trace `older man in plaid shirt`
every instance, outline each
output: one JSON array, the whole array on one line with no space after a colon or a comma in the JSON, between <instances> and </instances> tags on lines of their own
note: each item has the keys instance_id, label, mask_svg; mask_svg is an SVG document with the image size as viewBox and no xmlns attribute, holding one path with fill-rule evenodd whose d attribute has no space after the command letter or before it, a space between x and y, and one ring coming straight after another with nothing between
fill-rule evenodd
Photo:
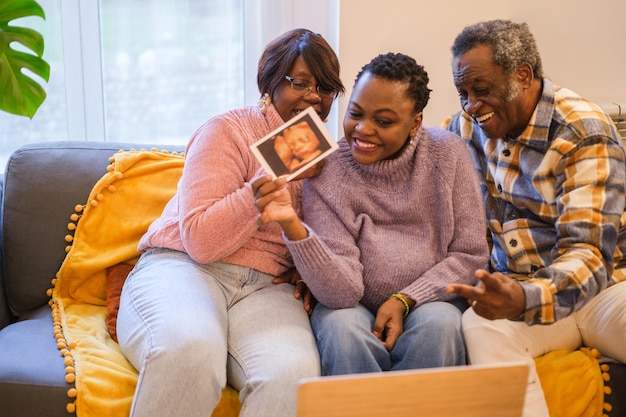
<instances>
[{"instance_id":1,"label":"older man in plaid shirt","mask_svg":"<svg viewBox=\"0 0 626 417\"><path fill-rule=\"evenodd\" d=\"M533 358L558 349L576 349L582 346L596 347L602 354L626 363L626 278L625 152L613 123L601 108L543 76L541 60L534 38L527 25L503 20L493 20L468 26L457 36L452 47L452 65L454 80L463 110L445 122L446 126L466 140L474 159L484 198L492 246L491 262L487 269L476 271L479 286L450 285L448 290L468 298L472 306L464 315L463 324L470 360L473 364L523 360L531 366L524 416L548 416L548 409L534 366Z\"/></svg>"}]
</instances>

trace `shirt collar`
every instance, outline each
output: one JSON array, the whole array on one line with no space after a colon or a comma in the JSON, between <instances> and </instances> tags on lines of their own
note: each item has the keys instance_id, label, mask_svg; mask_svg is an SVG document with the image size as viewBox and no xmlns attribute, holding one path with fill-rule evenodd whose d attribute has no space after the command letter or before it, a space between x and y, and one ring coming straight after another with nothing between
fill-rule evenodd
<instances>
[{"instance_id":1,"label":"shirt collar","mask_svg":"<svg viewBox=\"0 0 626 417\"><path fill-rule=\"evenodd\" d=\"M549 147L550 135L550 129L551 123L555 109L555 99L554 86L551 80L547 78L543 78L543 83L542 93L539 102L535 108L528 125L524 130L521 135L513 139L517 143L529 147L541 152L545 152Z\"/></svg>"}]
</instances>

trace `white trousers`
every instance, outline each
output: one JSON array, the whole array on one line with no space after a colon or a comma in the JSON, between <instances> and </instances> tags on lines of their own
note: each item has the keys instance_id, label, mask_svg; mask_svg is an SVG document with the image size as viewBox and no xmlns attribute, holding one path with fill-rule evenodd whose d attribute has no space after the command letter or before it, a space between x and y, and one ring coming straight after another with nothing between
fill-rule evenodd
<instances>
[{"instance_id":1,"label":"white trousers","mask_svg":"<svg viewBox=\"0 0 626 417\"><path fill-rule=\"evenodd\" d=\"M549 325L534 325L530 326L525 323L507 320L490 320L480 317L470 308L464 313L463 320L464 333L470 364L485 364L501 362L520 361L528 363L530 370L523 417L545 417L550 415L535 367L534 358L555 350L564 349L574 350L582 346L595 348L604 356L626 363L626 282L620 282L603 291L586 304L583 308L567 317Z\"/></svg>"}]
</instances>

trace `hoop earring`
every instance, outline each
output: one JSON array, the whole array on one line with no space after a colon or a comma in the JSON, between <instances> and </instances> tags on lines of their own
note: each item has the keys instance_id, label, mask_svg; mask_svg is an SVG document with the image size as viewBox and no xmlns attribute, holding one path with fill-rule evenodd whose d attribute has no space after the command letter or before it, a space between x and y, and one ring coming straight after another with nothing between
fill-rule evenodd
<instances>
[{"instance_id":1,"label":"hoop earring","mask_svg":"<svg viewBox=\"0 0 626 417\"><path fill-rule=\"evenodd\" d=\"M262 114L265 115L267 111L267 106L271 104L271 98L269 94L270 93L264 93L262 97L260 99L258 103L258 105Z\"/></svg>"}]
</instances>

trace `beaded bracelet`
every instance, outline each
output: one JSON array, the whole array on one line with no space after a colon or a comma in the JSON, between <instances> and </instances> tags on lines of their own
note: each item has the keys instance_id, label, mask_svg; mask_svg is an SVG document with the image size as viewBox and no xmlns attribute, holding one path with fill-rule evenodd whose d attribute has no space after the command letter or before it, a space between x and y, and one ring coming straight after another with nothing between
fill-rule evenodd
<instances>
[{"instance_id":1,"label":"beaded bracelet","mask_svg":"<svg viewBox=\"0 0 626 417\"><path fill-rule=\"evenodd\" d=\"M405 308L405 312L403 316L403 319L407 317L409 313L410 309L408 302L405 299L402 294L396 293L393 294L389 297L391 298L395 298L399 300L404 304Z\"/></svg>"}]
</instances>

